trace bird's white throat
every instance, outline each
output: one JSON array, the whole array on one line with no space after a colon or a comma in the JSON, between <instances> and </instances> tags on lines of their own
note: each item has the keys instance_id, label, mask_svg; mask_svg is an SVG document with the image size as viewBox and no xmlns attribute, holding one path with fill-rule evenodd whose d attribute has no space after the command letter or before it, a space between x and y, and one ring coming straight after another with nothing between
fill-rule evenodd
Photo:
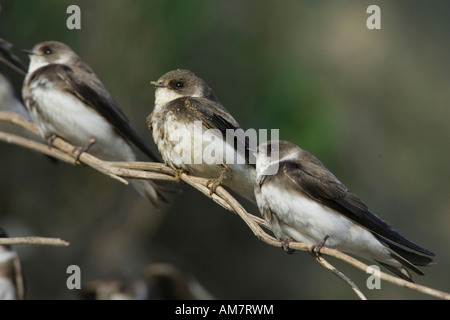
<instances>
[{"instance_id":1,"label":"bird's white throat","mask_svg":"<svg viewBox=\"0 0 450 320\"><path fill-rule=\"evenodd\" d=\"M28 75L39 69L50 64L65 64L70 60L66 57L62 56L57 59L52 61L48 61L44 56L38 55L31 55L30 58L30 62L28 71Z\"/></svg>"},{"instance_id":2,"label":"bird's white throat","mask_svg":"<svg viewBox=\"0 0 450 320\"><path fill-rule=\"evenodd\" d=\"M157 88L155 92L155 106L163 106L168 103L174 100L183 97L175 91L165 87L160 87L162 88Z\"/></svg>"},{"instance_id":3,"label":"bird's white throat","mask_svg":"<svg viewBox=\"0 0 450 320\"><path fill-rule=\"evenodd\" d=\"M174 90L173 90L166 87L160 87L156 89L155 94L155 107L159 106L163 106L170 102L179 98L185 97ZM189 97L202 97L203 93L201 89L197 89L194 93L194 94L189 95Z\"/></svg>"}]
</instances>

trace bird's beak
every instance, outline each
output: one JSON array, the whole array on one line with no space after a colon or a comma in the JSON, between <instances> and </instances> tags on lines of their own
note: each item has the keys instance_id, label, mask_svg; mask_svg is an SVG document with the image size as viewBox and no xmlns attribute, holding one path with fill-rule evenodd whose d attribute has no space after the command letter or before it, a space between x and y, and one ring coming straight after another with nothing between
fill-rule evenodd
<instances>
[{"instance_id":1,"label":"bird's beak","mask_svg":"<svg viewBox=\"0 0 450 320\"><path fill-rule=\"evenodd\" d=\"M157 88L164 87L165 87L167 86L162 83L163 82L156 81L151 81L150 83Z\"/></svg>"},{"instance_id":2,"label":"bird's beak","mask_svg":"<svg viewBox=\"0 0 450 320\"><path fill-rule=\"evenodd\" d=\"M23 49L22 51L27 54L30 55L34 55L35 54L33 50L27 49Z\"/></svg>"}]
</instances>

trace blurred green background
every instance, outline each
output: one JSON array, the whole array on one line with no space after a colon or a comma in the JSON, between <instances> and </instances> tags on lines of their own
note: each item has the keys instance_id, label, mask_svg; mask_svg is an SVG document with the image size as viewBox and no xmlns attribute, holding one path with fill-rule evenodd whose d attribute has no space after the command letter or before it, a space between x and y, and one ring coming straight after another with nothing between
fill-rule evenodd
<instances>
[{"instance_id":1,"label":"blurred green background","mask_svg":"<svg viewBox=\"0 0 450 320\"><path fill-rule=\"evenodd\" d=\"M27 57L19 51L45 39L66 42L90 65L127 114L136 130L156 150L144 118L153 110L154 90L149 82L176 68L190 69L207 81L223 104L244 128L280 129L280 138L291 141L312 152L375 212L406 237L436 253L438 265L424 269L425 277L415 276L415 282L450 292L450 199L449 195L450 115L450 37L449 2L433 1L282 1L150 1L0 0L0 37L12 42L16 53L27 62ZM55 166L37 154L16 146L0 143L0 224L12 236L38 236L60 237L72 243L68 248L15 246L22 260L29 299L77 299L77 292L66 289L66 267L74 263L82 269L82 282L114 276L139 277L147 263L169 262L198 279L213 296L220 299L355 299L349 287L323 268L305 252L289 255L256 239L243 221L189 187L170 204L157 213L134 190L88 168L62 164ZM382 290L368 290L365 285L367 274L331 258L331 262L355 281L370 299L429 299L424 295L382 282ZM81 7L81 30L68 30L66 9L72 3ZM381 30L368 30L366 9L372 3L381 7ZM1 66L20 93L22 79L8 68ZM257 208L245 201L247 210L259 215Z\"/></svg>"}]
</instances>

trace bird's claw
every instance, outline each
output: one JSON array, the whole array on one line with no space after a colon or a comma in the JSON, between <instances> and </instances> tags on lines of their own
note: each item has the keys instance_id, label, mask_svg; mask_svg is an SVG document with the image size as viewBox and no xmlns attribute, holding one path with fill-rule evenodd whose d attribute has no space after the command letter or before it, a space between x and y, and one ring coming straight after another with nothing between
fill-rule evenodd
<instances>
[{"instance_id":1,"label":"bird's claw","mask_svg":"<svg viewBox=\"0 0 450 320\"><path fill-rule=\"evenodd\" d=\"M181 175L187 173L184 169L175 169L175 177L174 177L177 183L179 183L181 180Z\"/></svg>"},{"instance_id":2,"label":"bird's claw","mask_svg":"<svg viewBox=\"0 0 450 320\"><path fill-rule=\"evenodd\" d=\"M320 250L324 247L326 242L330 236L328 235L326 235L323 240L316 244L311 248L311 253L316 259L320 259L321 255Z\"/></svg>"},{"instance_id":3,"label":"bird's claw","mask_svg":"<svg viewBox=\"0 0 450 320\"><path fill-rule=\"evenodd\" d=\"M295 250L289 248L289 243L294 239L290 238L286 238L288 239L285 239L281 241L282 247L282 248L286 253L290 254L294 253Z\"/></svg>"},{"instance_id":4,"label":"bird's claw","mask_svg":"<svg viewBox=\"0 0 450 320\"><path fill-rule=\"evenodd\" d=\"M210 198L215 193L217 189L222 183L224 179L226 173L228 169L227 168L223 166L222 169L222 171L219 177L218 178L210 179L207 181L206 185L210 190Z\"/></svg>"},{"instance_id":5,"label":"bird's claw","mask_svg":"<svg viewBox=\"0 0 450 320\"><path fill-rule=\"evenodd\" d=\"M53 142L57 137L57 135L56 134L52 134L45 139L45 140L48 146L52 146Z\"/></svg>"},{"instance_id":6,"label":"bird's claw","mask_svg":"<svg viewBox=\"0 0 450 320\"><path fill-rule=\"evenodd\" d=\"M76 146L75 146L73 150L76 161L79 162L79 159L82 153L84 152L88 152L92 146L96 143L96 139L95 138L91 138L89 141L88 145L84 147Z\"/></svg>"}]
</instances>

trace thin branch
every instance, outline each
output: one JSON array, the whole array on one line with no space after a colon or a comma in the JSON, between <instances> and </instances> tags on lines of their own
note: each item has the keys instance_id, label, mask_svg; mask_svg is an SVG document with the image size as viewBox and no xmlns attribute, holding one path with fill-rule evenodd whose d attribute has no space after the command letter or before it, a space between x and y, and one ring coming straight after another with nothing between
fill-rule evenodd
<instances>
[{"instance_id":1,"label":"thin branch","mask_svg":"<svg viewBox=\"0 0 450 320\"><path fill-rule=\"evenodd\" d=\"M316 261L320 263L321 265L329 270L339 278L348 284L358 297L362 300L368 300L362 292L351 279L346 276L329 263L322 257L316 257Z\"/></svg>"},{"instance_id":2,"label":"thin branch","mask_svg":"<svg viewBox=\"0 0 450 320\"><path fill-rule=\"evenodd\" d=\"M69 246L68 242L58 238L35 237L11 237L9 238L0 238L0 245L38 245L59 246Z\"/></svg>"},{"instance_id":3,"label":"thin branch","mask_svg":"<svg viewBox=\"0 0 450 320\"><path fill-rule=\"evenodd\" d=\"M103 161L87 153L82 153L79 158L80 162L123 183L128 184L126 179L147 179L178 182L182 181L196 189L224 208L238 215L247 225L258 239L272 246L282 247L282 243L264 231L261 227L271 230L265 221L259 217L247 212L238 201L223 188L219 186L214 194L210 195L210 190L207 186L207 179L191 176L184 173L178 176L175 170L161 163L139 162L115 162ZM74 146L60 138L54 139L51 146L0 131L0 140L47 154L68 163L77 164L74 153ZM380 272L381 279L399 286L404 287L429 295L450 300L450 293L445 292L420 285ZM323 247L320 254L329 255L348 263L366 272L369 266L354 258L334 249ZM8 112L0 112L0 121L16 124L37 135L39 135L33 123L25 120L16 114ZM366 298L351 280L322 258L317 261L348 284L361 300ZM312 245L294 242L289 242L289 249L311 252Z\"/></svg>"}]
</instances>

